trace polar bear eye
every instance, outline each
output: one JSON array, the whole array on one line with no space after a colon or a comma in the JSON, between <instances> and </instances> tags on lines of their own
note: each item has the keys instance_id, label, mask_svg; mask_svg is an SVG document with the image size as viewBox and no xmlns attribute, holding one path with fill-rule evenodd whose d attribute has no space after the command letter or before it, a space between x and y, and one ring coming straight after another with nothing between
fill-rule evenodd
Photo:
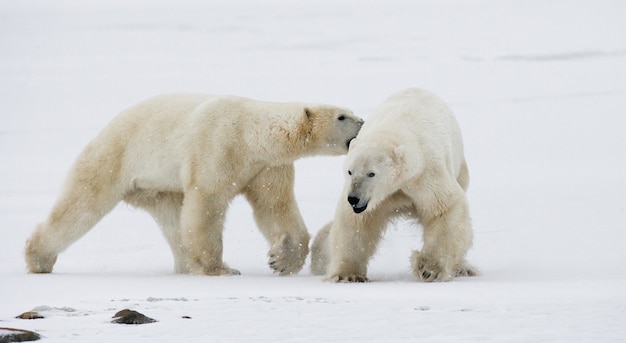
<instances>
[{"instance_id":1,"label":"polar bear eye","mask_svg":"<svg viewBox=\"0 0 626 343\"><path fill-rule=\"evenodd\" d=\"M341 121L345 120L346 116L345 118L345 114L344 116L343 114L339 116L338 119L340 121Z\"/></svg>"},{"instance_id":2,"label":"polar bear eye","mask_svg":"<svg viewBox=\"0 0 626 343\"><path fill-rule=\"evenodd\" d=\"M370 172L366 175L371 178L375 176L375 173L374 172Z\"/></svg>"},{"instance_id":3,"label":"polar bear eye","mask_svg":"<svg viewBox=\"0 0 626 343\"><path fill-rule=\"evenodd\" d=\"M351 177L352 173L349 169L348 171L348 175L350 175Z\"/></svg>"}]
</instances>

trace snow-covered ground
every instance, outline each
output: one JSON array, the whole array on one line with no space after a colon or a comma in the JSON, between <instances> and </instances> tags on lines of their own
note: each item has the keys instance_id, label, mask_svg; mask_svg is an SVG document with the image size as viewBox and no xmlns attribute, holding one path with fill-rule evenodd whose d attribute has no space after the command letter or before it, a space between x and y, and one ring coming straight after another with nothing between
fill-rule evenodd
<instances>
[{"instance_id":1,"label":"snow-covered ground","mask_svg":"<svg viewBox=\"0 0 626 343\"><path fill-rule=\"evenodd\" d=\"M297 342L353 341L418 342L624 342L626 338L626 22L626 2L618 0L576 1L423 0L359 1L200 1L0 1L0 326L36 330L49 342L172 342ZM52 275L28 275L22 256L24 243L36 224L45 218L77 153L118 111L148 96L166 92L199 92L240 95L264 100L325 102L350 107L363 118L390 94L410 85L433 89L453 106L463 131L471 177L469 196L476 241L468 257L483 275L435 284L419 283L409 272L410 251L420 246L420 229L401 221L390 226L376 259L370 263L370 284L328 284L306 270L293 277L275 277L266 265L266 246L243 199L236 199L229 211L225 239L225 260L243 273L236 277L175 276L169 249L150 216L121 204L87 235L60 256ZM312 235L331 218L342 186L341 157L304 159L297 163L296 195L305 221ZM157 319L159 323L136 326L110 324L114 312L128 307ZM28 321L13 317L36 307L47 318Z\"/></svg>"}]
</instances>

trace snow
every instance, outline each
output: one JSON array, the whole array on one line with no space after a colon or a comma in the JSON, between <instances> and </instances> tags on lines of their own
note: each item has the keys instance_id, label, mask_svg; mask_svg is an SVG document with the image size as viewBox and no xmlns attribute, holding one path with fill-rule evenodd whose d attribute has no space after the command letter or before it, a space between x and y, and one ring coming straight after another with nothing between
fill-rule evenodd
<instances>
[{"instance_id":1,"label":"snow","mask_svg":"<svg viewBox=\"0 0 626 343\"><path fill-rule=\"evenodd\" d=\"M363 1L199 1L18 1L0 0L0 326L34 330L48 342L172 341L259 342L417 342L619 342L626 337L626 137L626 20L626 3L618 0L578 1L419 0ZM267 245L255 227L249 206L238 197L229 210L225 236L225 260L243 273L234 277L176 276L168 247L149 215L121 204L81 240L60 255L52 275L27 275L22 255L25 240L50 209L74 157L116 113L139 100L162 92L199 92L240 95L265 100L322 102L347 106L366 119L368 112L393 92L412 85L431 89L448 101L456 113L463 132L471 177L469 196L476 241L467 259L481 270L481 276L433 284L420 283L410 274L408 257L420 244L420 229L403 220L391 225L375 259L370 264L370 284L328 284L305 269L297 276L277 277L266 266ZM312 235L331 219L342 186L341 157L316 157L297 161L296 194L304 219ZM157 319L157 323L135 326L111 324L113 314L126 307ZM13 317L36 308L46 319L20 320Z\"/></svg>"}]
</instances>

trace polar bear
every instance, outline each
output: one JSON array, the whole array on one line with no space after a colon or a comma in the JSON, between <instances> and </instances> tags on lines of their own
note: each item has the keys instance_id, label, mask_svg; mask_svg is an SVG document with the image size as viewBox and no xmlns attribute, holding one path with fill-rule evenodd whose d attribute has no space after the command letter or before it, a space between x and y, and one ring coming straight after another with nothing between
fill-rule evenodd
<instances>
[{"instance_id":1,"label":"polar bear","mask_svg":"<svg viewBox=\"0 0 626 343\"><path fill-rule=\"evenodd\" d=\"M363 121L348 109L321 104L267 102L232 96L217 96L197 94L169 94L148 99L120 113L81 153L70 171L62 192L46 221L40 224L27 242L25 253L28 270L33 273L50 273L59 254L88 231L120 202L124 201L149 212L158 223L173 253L176 273L216 275L240 274L237 270L229 268L222 260L222 234L227 208L236 195L243 194L251 205L257 226L269 243L269 266L280 275L296 273L302 268L308 253L309 236L294 197L294 160L305 156L346 154L351 141L361 128Z\"/></svg>"},{"instance_id":2,"label":"polar bear","mask_svg":"<svg viewBox=\"0 0 626 343\"><path fill-rule=\"evenodd\" d=\"M394 94L368 117L358 136L351 144L344 165L346 180L343 194L338 204L333 222L325 226L317 235L312 246L311 270L315 274L326 274L326 280L338 282L367 282L367 263L375 252L383 232L390 220L401 216L414 219L423 225L423 248L411 255L412 272L422 281L449 281L455 276L476 275L476 270L466 262L465 256L472 242L472 232L467 201L465 193L469 180L468 171L464 156L460 129L451 111L443 101L435 95L425 90L412 88Z\"/></svg>"}]
</instances>

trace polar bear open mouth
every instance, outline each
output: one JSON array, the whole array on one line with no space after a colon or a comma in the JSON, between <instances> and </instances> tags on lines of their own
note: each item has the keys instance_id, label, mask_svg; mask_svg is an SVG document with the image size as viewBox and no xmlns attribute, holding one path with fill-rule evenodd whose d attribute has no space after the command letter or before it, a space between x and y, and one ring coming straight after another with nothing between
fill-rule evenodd
<instances>
[{"instance_id":1,"label":"polar bear open mouth","mask_svg":"<svg viewBox=\"0 0 626 343\"><path fill-rule=\"evenodd\" d=\"M358 214L366 210L367 206L368 205L366 205L361 207L353 206L352 206L354 213Z\"/></svg>"},{"instance_id":2,"label":"polar bear open mouth","mask_svg":"<svg viewBox=\"0 0 626 343\"><path fill-rule=\"evenodd\" d=\"M355 136L347 140L346 144L346 148L348 148L348 150L351 143L351 141L355 139L357 137Z\"/></svg>"},{"instance_id":3,"label":"polar bear open mouth","mask_svg":"<svg viewBox=\"0 0 626 343\"><path fill-rule=\"evenodd\" d=\"M351 206L355 214L356 213L360 213L366 210L368 205L367 201L363 204L360 207L359 204L363 201L357 197L352 196L348 196L348 199L347 199Z\"/></svg>"}]
</instances>

